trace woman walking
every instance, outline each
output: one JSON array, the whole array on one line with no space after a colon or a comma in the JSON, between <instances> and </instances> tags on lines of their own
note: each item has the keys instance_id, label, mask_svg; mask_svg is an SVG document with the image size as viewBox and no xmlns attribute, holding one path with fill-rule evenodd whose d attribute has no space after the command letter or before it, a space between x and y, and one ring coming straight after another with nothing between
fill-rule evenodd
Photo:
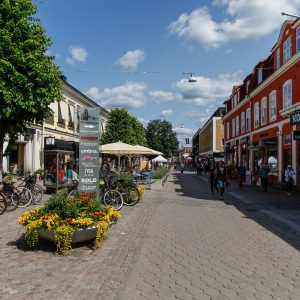
<instances>
[{"instance_id":1,"label":"woman walking","mask_svg":"<svg viewBox=\"0 0 300 300\"><path fill-rule=\"evenodd\" d=\"M215 179L217 182L217 183L219 190L220 196L220 200L223 200L224 190L225 192L225 187L227 180L228 179L226 170L225 165L223 161L219 162L217 169L216 167L215 175Z\"/></svg>"},{"instance_id":2,"label":"woman walking","mask_svg":"<svg viewBox=\"0 0 300 300\"><path fill-rule=\"evenodd\" d=\"M210 187L212 195L214 195L214 187L217 191L217 195L219 192L219 190L215 180L215 171L216 170L212 169L210 171L208 182L210 183Z\"/></svg>"}]
</instances>

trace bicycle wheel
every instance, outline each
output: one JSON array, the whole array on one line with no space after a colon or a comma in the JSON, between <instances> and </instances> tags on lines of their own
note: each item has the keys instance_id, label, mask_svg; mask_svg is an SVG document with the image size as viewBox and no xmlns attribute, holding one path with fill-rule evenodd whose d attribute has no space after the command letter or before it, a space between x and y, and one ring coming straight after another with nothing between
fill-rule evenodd
<instances>
[{"instance_id":1,"label":"bicycle wheel","mask_svg":"<svg viewBox=\"0 0 300 300\"><path fill-rule=\"evenodd\" d=\"M33 184L30 188L30 190L32 194L32 200L34 204L41 204L43 199L44 192L41 186L37 185L38 184Z\"/></svg>"},{"instance_id":2,"label":"bicycle wheel","mask_svg":"<svg viewBox=\"0 0 300 300\"><path fill-rule=\"evenodd\" d=\"M68 195L68 197L79 197L80 195L80 194L79 190L75 189L71 191Z\"/></svg>"},{"instance_id":3,"label":"bicycle wheel","mask_svg":"<svg viewBox=\"0 0 300 300\"><path fill-rule=\"evenodd\" d=\"M127 186L122 189L122 194L124 202L124 205L133 206L139 202L140 198L140 194L138 189L134 186Z\"/></svg>"},{"instance_id":4,"label":"bicycle wheel","mask_svg":"<svg viewBox=\"0 0 300 300\"><path fill-rule=\"evenodd\" d=\"M104 204L107 206L111 206L116 210L120 210L123 205L123 198L121 193L116 190L111 190L111 189L107 191L106 191L103 198Z\"/></svg>"},{"instance_id":5,"label":"bicycle wheel","mask_svg":"<svg viewBox=\"0 0 300 300\"><path fill-rule=\"evenodd\" d=\"M20 198L18 194L12 191L4 191L4 194L6 198L7 205L6 210L8 211L12 211L16 209L19 206Z\"/></svg>"},{"instance_id":6,"label":"bicycle wheel","mask_svg":"<svg viewBox=\"0 0 300 300\"><path fill-rule=\"evenodd\" d=\"M5 195L4 196L1 192L0 195L0 215L4 213L5 212L7 207L7 203Z\"/></svg>"},{"instance_id":7,"label":"bicycle wheel","mask_svg":"<svg viewBox=\"0 0 300 300\"><path fill-rule=\"evenodd\" d=\"M18 194L19 196L19 207L26 207L31 203L32 199L32 194L29 189L28 189L24 187L19 187L15 189L14 188L14 192Z\"/></svg>"}]
</instances>

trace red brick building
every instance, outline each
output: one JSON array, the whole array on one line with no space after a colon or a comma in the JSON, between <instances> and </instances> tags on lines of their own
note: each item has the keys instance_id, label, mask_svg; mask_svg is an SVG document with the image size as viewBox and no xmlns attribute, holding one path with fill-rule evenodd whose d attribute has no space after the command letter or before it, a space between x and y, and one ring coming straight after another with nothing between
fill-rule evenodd
<instances>
[{"instance_id":1,"label":"red brick building","mask_svg":"<svg viewBox=\"0 0 300 300\"><path fill-rule=\"evenodd\" d=\"M233 87L231 96L224 102L226 114L223 118L225 131L225 159L227 163L238 165L241 161L249 170L253 180L258 173L261 162L268 162L271 169L272 181L282 182L287 165L291 163L296 173L295 181L298 186L300 182L299 170L300 154L299 140L300 134L300 111L300 84L300 19L293 21L286 21L282 27L277 42L273 47L270 55L255 66L251 74L246 77L241 85Z\"/></svg>"}]
</instances>

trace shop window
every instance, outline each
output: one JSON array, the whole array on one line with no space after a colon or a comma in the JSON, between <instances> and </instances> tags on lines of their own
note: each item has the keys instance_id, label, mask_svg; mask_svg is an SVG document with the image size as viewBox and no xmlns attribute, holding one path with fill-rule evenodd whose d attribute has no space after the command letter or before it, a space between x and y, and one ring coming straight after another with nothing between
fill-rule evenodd
<instances>
[{"instance_id":1,"label":"shop window","mask_svg":"<svg viewBox=\"0 0 300 300\"><path fill-rule=\"evenodd\" d=\"M276 112L277 108L276 105L276 93L277 95L276 91L275 91L271 92L271 93L269 97L269 117L270 121L276 120Z\"/></svg>"},{"instance_id":2,"label":"shop window","mask_svg":"<svg viewBox=\"0 0 300 300\"><path fill-rule=\"evenodd\" d=\"M278 48L276 52L276 66L278 70L280 67L280 48Z\"/></svg>"},{"instance_id":3,"label":"shop window","mask_svg":"<svg viewBox=\"0 0 300 300\"><path fill-rule=\"evenodd\" d=\"M283 63L286 63L292 56L292 44L291 35L283 44Z\"/></svg>"},{"instance_id":4,"label":"shop window","mask_svg":"<svg viewBox=\"0 0 300 300\"><path fill-rule=\"evenodd\" d=\"M250 129L250 117L251 119L250 113L250 109L249 107L246 111L246 131L249 131Z\"/></svg>"},{"instance_id":5,"label":"shop window","mask_svg":"<svg viewBox=\"0 0 300 300\"><path fill-rule=\"evenodd\" d=\"M283 89L283 109L285 109L289 108L292 104L292 82L293 81L289 80L284 84Z\"/></svg>"},{"instance_id":6,"label":"shop window","mask_svg":"<svg viewBox=\"0 0 300 300\"><path fill-rule=\"evenodd\" d=\"M254 108L254 127L258 127L259 125L259 103L255 103Z\"/></svg>"},{"instance_id":7,"label":"shop window","mask_svg":"<svg viewBox=\"0 0 300 300\"><path fill-rule=\"evenodd\" d=\"M290 145L292 142L292 135L291 134L287 134L285 135L284 136L284 145Z\"/></svg>"},{"instance_id":8,"label":"shop window","mask_svg":"<svg viewBox=\"0 0 300 300\"><path fill-rule=\"evenodd\" d=\"M261 102L261 122L262 126L264 124L266 124L267 120L267 101L266 97L264 97Z\"/></svg>"}]
</instances>

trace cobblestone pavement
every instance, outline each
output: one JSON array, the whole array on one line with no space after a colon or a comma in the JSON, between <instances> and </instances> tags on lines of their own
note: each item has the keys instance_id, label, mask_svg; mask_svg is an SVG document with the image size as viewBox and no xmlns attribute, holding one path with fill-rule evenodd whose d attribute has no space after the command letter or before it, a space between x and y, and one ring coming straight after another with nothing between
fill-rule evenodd
<instances>
[{"instance_id":1,"label":"cobblestone pavement","mask_svg":"<svg viewBox=\"0 0 300 300\"><path fill-rule=\"evenodd\" d=\"M300 274L299 236L281 223L273 220L258 212L248 212L227 202L216 201L213 196L209 196L207 183L200 181L191 173L186 172L182 174L176 173L170 175L164 191L160 192L147 191L143 202L134 207L126 207L122 209L122 220L110 229L108 237L100 249L93 251L84 243L72 250L68 256L62 257L54 254L54 248L42 242L34 252L26 248L22 232L16 222L21 210L0 216L0 287L1 299L138 299L267 299L300 299ZM290 235L291 240L282 238Z\"/></svg>"}]
</instances>

